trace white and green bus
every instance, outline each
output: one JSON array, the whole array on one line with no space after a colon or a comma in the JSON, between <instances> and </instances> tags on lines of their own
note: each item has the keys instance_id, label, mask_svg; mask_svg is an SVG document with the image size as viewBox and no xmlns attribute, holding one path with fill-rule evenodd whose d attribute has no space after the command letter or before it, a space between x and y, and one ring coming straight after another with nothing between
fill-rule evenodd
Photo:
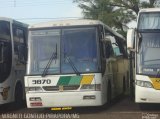
<instances>
[{"instance_id":1,"label":"white and green bus","mask_svg":"<svg viewBox=\"0 0 160 119\"><path fill-rule=\"evenodd\" d=\"M28 57L27 72L25 77L26 99L28 108L34 108L57 107L62 107L93 106L99 106L104 104L125 91L127 83L127 75L128 65L126 47L126 42L124 38L106 25L99 21L93 20L65 20L63 21L53 21L45 23L41 23L29 26L28 47ZM116 49L114 53L113 45Z\"/></svg>"},{"instance_id":2,"label":"white and green bus","mask_svg":"<svg viewBox=\"0 0 160 119\"><path fill-rule=\"evenodd\" d=\"M26 72L26 68L27 50L27 39L28 25L24 24L9 18L0 17L0 104L4 104L16 101L16 102L20 104L20 101L25 97L24 82L24 76Z\"/></svg>"},{"instance_id":3,"label":"white and green bus","mask_svg":"<svg viewBox=\"0 0 160 119\"><path fill-rule=\"evenodd\" d=\"M127 38L127 46L130 50L134 56L134 63L135 69L134 67L133 73L135 87L135 102L138 103L143 106L143 104L148 103L160 103L160 97L157 95L160 95L160 53L159 55L160 49L160 9L158 8L146 8L148 9L144 9L140 10L138 17L137 24L137 28L135 29L131 29L128 31Z\"/></svg>"}]
</instances>

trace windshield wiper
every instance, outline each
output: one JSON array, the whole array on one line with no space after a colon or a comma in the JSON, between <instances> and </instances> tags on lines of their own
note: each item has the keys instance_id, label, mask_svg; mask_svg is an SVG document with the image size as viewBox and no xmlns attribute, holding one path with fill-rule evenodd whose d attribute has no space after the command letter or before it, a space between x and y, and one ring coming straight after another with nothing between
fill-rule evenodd
<instances>
[{"instance_id":1,"label":"windshield wiper","mask_svg":"<svg viewBox=\"0 0 160 119\"><path fill-rule=\"evenodd\" d=\"M68 55L65 53L64 54L66 58L64 59L67 59L72 68L76 74L76 75L80 76L80 73L77 69L75 65Z\"/></svg>"},{"instance_id":2,"label":"windshield wiper","mask_svg":"<svg viewBox=\"0 0 160 119\"><path fill-rule=\"evenodd\" d=\"M55 59L57 59L57 43L56 45L56 52L53 52L44 70L42 74L42 77L46 76L48 70L54 58ZM56 60L55 61L56 64Z\"/></svg>"}]
</instances>

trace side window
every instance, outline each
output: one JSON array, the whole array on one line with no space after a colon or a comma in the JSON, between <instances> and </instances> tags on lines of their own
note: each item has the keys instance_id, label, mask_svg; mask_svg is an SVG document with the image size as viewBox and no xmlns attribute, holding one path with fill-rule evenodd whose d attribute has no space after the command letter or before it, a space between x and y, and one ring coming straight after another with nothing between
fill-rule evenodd
<instances>
[{"instance_id":1,"label":"side window","mask_svg":"<svg viewBox=\"0 0 160 119\"><path fill-rule=\"evenodd\" d=\"M111 42L112 42L113 51L115 56L123 56L123 53L121 53L120 47L118 43L116 42L116 38L112 36Z\"/></svg>"},{"instance_id":2,"label":"side window","mask_svg":"<svg viewBox=\"0 0 160 119\"><path fill-rule=\"evenodd\" d=\"M14 25L13 29L13 33L14 45L14 55L17 56L18 61L16 62L19 63L25 63L26 59L26 44L25 33L23 29Z\"/></svg>"},{"instance_id":3,"label":"side window","mask_svg":"<svg viewBox=\"0 0 160 119\"><path fill-rule=\"evenodd\" d=\"M114 55L114 54L111 42L107 41L109 42L106 42L106 58L109 58Z\"/></svg>"},{"instance_id":4,"label":"side window","mask_svg":"<svg viewBox=\"0 0 160 119\"><path fill-rule=\"evenodd\" d=\"M0 21L0 39L7 40L11 40L10 35L10 23L5 21Z\"/></svg>"},{"instance_id":5,"label":"side window","mask_svg":"<svg viewBox=\"0 0 160 119\"><path fill-rule=\"evenodd\" d=\"M108 31L106 31L105 35L105 39L106 43L105 41L105 47L106 49L105 50L106 58L110 58L110 57L114 56L114 54L112 46L112 42L110 41L112 41L112 37Z\"/></svg>"},{"instance_id":6,"label":"side window","mask_svg":"<svg viewBox=\"0 0 160 119\"><path fill-rule=\"evenodd\" d=\"M124 54L120 53L120 50L118 46L116 45L118 44L113 44L113 49L115 56L122 56Z\"/></svg>"}]
</instances>

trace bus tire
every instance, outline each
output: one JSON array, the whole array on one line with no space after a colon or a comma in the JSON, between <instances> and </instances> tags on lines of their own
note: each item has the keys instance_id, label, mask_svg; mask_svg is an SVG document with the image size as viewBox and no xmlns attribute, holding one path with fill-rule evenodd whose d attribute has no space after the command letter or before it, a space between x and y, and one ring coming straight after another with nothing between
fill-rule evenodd
<instances>
[{"instance_id":1,"label":"bus tire","mask_svg":"<svg viewBox=\"0 0 160 119\"><path fill-rule=\"evenodd\" d=\"M109 80L108 84L107 93L107 103L110 104L111 102L111 95L112 97L111 88L111 84Z\"/></svg>"},{"instance_id":2,"label":"bus tire","mask_svg":"<svg viewBox=\"0 0 160 119\"><path fill-rule=\"evenodd\" d=\"M15 106L18 107L22 106L23 102L23 88L21 83L17 83L15 90Z\"/></svg>"}]
</instances>

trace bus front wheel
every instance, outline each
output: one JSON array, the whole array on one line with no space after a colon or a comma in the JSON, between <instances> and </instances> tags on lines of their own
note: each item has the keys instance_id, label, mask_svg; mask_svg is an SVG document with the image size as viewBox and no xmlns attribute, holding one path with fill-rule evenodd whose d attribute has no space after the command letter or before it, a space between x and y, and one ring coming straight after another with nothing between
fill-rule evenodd
<instances>
[{"instance_id":1,"label":"bus front wheel","mask_svg":"<svg viewBox=\"0 0 160 119\"><path fill-rule=\"evenodd\" d=\"M21 83L19 83L16 85L15 92L15 106L19 106L18 107L22 105L23 103L23 88Z\"/></svg>"}]
</instances>

